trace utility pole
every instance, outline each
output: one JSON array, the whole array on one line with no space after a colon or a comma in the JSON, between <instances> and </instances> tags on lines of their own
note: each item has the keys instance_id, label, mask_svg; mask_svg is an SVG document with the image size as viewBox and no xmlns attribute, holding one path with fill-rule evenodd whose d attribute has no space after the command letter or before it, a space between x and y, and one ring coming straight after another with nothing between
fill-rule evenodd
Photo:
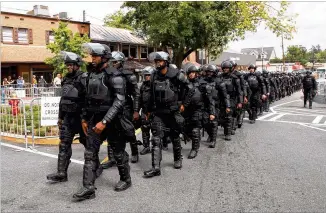
<instances>
[{"instance_id":1,"label":"utility pole","mask_svg":"<svg viewBox=\"0 0 326 213\"><path fill-rule=\"evenodd\" d=\"M262 47L261 51L262 65L262 70L263 72L263 68L264 64L263 66L264 60L263 47Z\"/></svg>"},{"instance_id":2,"label":"utility pole","mask_svg":"<svg viewBox=\"0 0 326 213\"><path fill-rule=\"evenodd\" d=\"M83 12L83 22L86 22L86 14L84 9Z\"/></svg>"},{"instance_id":3,"label":"utility pole","mask_svg":"<svg viewBox=\"0 0 326 213\"><path fill-rule=\"evenodd\" d=\"M284 49L283 37L283 33L282 36L282 52L283 66L283 73L285 70L285 62Z\"/></svg>"}]
</instances>

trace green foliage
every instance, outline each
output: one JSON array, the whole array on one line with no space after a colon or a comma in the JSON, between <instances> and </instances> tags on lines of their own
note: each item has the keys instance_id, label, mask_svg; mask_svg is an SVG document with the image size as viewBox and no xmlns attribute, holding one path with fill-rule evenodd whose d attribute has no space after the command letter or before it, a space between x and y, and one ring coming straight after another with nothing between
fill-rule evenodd
<instances>
[{"instance_id":1,"label":"green foliage","mask_svg":"<svg viewBox=\"0 0 326 213\"><path fill-rule=\"evenodd\" d=\"M54 55L54 57L45 59L45 63L53 66L54 68L54 76L58 73L65 75L67 71L66 67L62 58L60 55L61 50L62 51L66 51L73 52L79 55L83 58L86 56L86 53L82 50L81 45L84 43L90 42L91 41L89 37L85 34L82 38L79 33L77 33L73 34L73 33L68 27L68 23L66 22L59 22L59 26L58 29L53 29L54 33L54 39L55 37L54 43L50 43L47 45L47 49L49 49ZM86 71L86 65L85 62L81 68L82 71Z\"/></svg>"},{"instance_id":2,"label":"green foliage","mask_svg":"<svg viewBox=\"0 0 326 213\"><path fill-rule=\"evenodd\" d=\"M19 133L19 134L24 132L24 117L23 112L20 112L17 116L13 116L12 114L11 107L9 106L4 106L4 105L0 107L0 112L1 120L0 131L3 132L15 134ZM33 112L33 119L34 135L37 136L50 136L52 130L52 135L56 135L58 134L58 130L57 126L55 126L41 127L39 118L40 114L40 108L38 105L34 105L32 109L33 109L32 114ZM30 110L30 106L25 106L26 127L28 131L28 135L32 134L32 115Z\"/></svg>"},{"instance_id":3,"label":"green foliage","mask_svg":"<svg viewBox=\"0 0 326 213\"><path fill-rule=\"evenodd\" d=\"M300 64L305 65L309 62L313 63L314 62L321 63L325 63L326 61L326 49L324 50L322 50L320 45L313 46L313 47L308 51L306 47L294 45L287 47L287 51L285 55L285 61L294 63L295 62L300 62Z\"/></svg>"},{"instance_id":4,"label":"green foliage","mask_svg":"<svg viewBox=\"0 0 326 213\"><path fill-rule=\"evenodd\" d=\"M117 28L128 29L128 30L132 30L134 29L130 26L125 18L125 13L121 10L118 11L112 14L106 16L104 19L105 26Z\"/></svg>"},{"instance_id":5,"label":"green foliage","mask_svg":"<svg viewBox=\"0 0 326 213\"><path fill-rule=\"evenodd\" d=\"M229 42L234 40L243 39L247 31L256 31L257 26L262 22L278 36L282 35L286 38L291 38L294 28L293 17L289 17L285 15L286 9L289 3L281 2L259 2L253 1L239 2L233 1L229 2L213 1L191 1L187 2L161 1L129 1L124 3L123 7L129 10L122 19L115 19L126 22L134 28L144 33L148 39L148 42L156 46L171 47L173 50L173 62L179 67L186 56L185 52L189 53L200 48L206 48L212 56L216 56L222 52ZM278 4L279 8L272 7L273 4Z\"/></svg>"}]
</instances>

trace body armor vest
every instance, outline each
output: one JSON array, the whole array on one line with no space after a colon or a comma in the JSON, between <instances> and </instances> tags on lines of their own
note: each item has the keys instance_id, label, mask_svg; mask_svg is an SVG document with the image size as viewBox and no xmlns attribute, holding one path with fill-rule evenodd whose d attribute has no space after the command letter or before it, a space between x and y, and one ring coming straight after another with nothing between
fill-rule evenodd
<instances>
[{"instance_id":1,"label":"body armor vest","mask_svg":"<svg viewBox=\"0 0 326 213\"><path fill-rule=\"evenodd\" d=\"M81 102L83 101L81 96L83 92L83 87L80 81L78 81L78 76L79 78L78 72L76 76L70 77L65 77L62 83L61 98L60 104L61 104L62 111L67 112L76 112L80 110L81 108Z\"/></svg>"},{"instance_id":2,"label":"body armor vest","mask_svg":"<svg viewBox=\"0 0 326 213\"><path fill-rule=\"evenodd\" d=\"M113 100L111 100L112 95L110 93L111 90L104 84L105 80L106 74L105 72L101 72L97 73L93 72L89 74L89 76L87 88L87 101L88 107L92 108L96 107L101 111L107 111L112 104Z\"/></svg>"},{"instance_id":3,"label":"body armor vest","mask_svg":"<svg viewBox=\"0 0 326 213\"><path fill-rule=\"evenodd\" d=\"M257 76L253 75L249 75L248 78L248 82L250 89L254 91L258 90L259 86L259 84Z\"/></svg>"}]
</instances>

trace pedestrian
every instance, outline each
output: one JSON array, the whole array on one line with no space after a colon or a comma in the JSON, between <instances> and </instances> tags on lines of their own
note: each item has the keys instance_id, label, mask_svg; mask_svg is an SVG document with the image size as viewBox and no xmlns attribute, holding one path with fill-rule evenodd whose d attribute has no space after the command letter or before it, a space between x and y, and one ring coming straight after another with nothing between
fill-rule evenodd
<instances>
[{"instance_id":1,"label":"pedestrian","mask_svg":"<svg viewBox=\"0 0 326 213\"><path fill-rule=\"evenodd\" d=\"M20 75L17 80L17 88L24 88L25 81L24 80Z\"/></svg>"},{"instance_id":2,"label":"pedestrian","mask_svg":"<svg viewBox=\"0 0 326 213\"><path fill-rule=\"evenodd\" d=\"M304 107L306 107L306 103L308 99L309 102L309 109L312 109L312 101L314 96L316 95L317 91L317 83L314 76L313 76L311 71L307 71L305 76L302 81L303 87L302 91L304 94Z\"/></svg>"},{"instance_id":3,"label":"pedestrian","mask_svg":"<svg viewBox=\"0 0 326 213\"><path fill-rule=\"evenodd\" d=\"M61 74L60 73L58 74L57 75L54 79L53 84L53 86L57 87L61 87Z\"/></svg>"}]
</instances>

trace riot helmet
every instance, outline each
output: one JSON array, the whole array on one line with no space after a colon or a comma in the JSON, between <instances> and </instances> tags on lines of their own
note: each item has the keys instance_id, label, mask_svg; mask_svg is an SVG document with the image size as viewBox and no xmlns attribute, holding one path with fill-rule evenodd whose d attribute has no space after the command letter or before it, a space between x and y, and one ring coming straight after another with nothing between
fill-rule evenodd
<instances>
[{"instance_id":1,"label":"riot helmet","mask_svg":"<svg viewBox=\"0 0 326 213\"><path fill-rule=\"evenodd\" d=\"M226 72L231 72L232 70L233 65L232 64L231 62L226 60L227 61L223 61L221 64L222 71L228 73Z\"/></svg>"},{"instance_id":2,"label":"riot helmet","mask_svg":"<svg viewBox=\"0 0 326 213\"><path fill-rule=\"evenodd\" d=\"M107 45L98 43L86 43L82 45L82 48L86 51L92 56L92 63L94 67L102 68L102 67L112 56L110 48ZM102 57L100 61L94 57L98 56Z\"/></svg>"},{"instance_id":3,"label":"riot helmet","mask_svg":"<svg viewBox=\"0 0 326 213\"><path fill-rule=\"evenodd\" d=\"M157 52L153 52L149 54L149 58L148 56L149 61L154 61L156 66L156 69L159 71L163 70L164 68L169 67L169 60L170 62L169 54L165 52L161 51Z\"/></svg>"},{"instance_id":4,"label":"riot helmet","mask_svg":"<svg viewBox=\"0 0 326 213\"><path fill-rule=\"evenodd\" d=\"M125 55L121 52L117 51L113 51L112 54L112 56L109 61L110 61L115 68L118 68L123 67L124 63L126 59L125 60Z\"/></svg>"}]
</instances>

